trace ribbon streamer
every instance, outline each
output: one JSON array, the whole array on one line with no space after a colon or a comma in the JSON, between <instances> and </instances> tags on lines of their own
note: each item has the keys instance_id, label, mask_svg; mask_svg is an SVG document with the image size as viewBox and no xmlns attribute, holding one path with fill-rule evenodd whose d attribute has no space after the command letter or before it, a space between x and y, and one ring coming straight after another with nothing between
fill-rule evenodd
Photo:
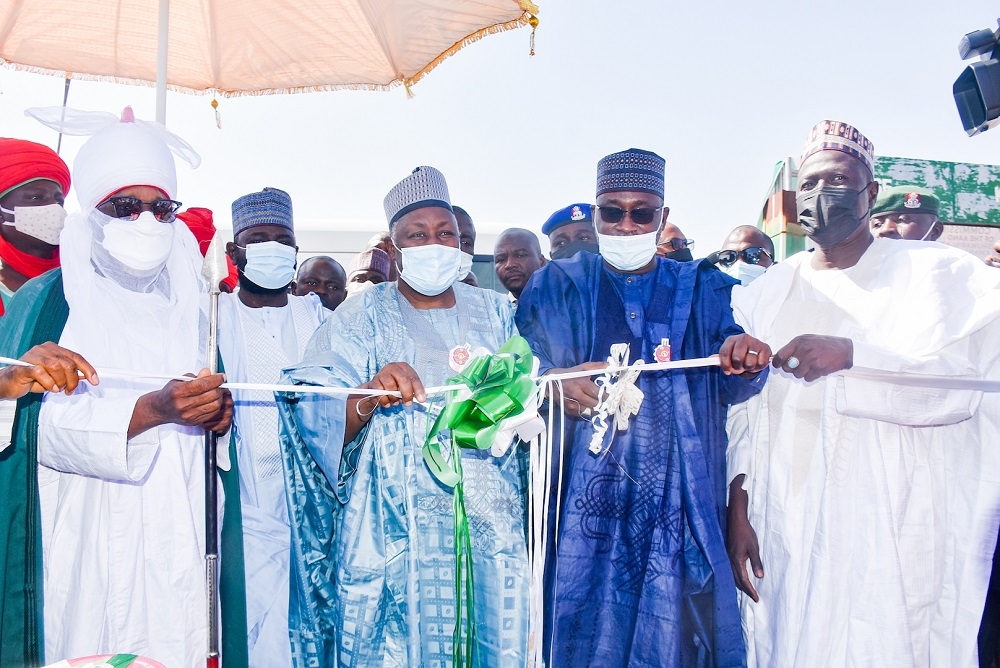
<instances>
[{"instance_id":1,"label":"ribbon streamer","mask_svg":"<svg viewBox=\"0 0 1000 668\"><path fill-rule=\"evenodd\" d=\"M616 430L627 430L631 416L637 415L645 395L635 384L641 370L640 366L644 364L643 360L638 360L634 366L617 372L609 370L627 364L630 354L630 344L620 343L611 346L607 369L595 382L599 390L599 400L592 422L594 431L591 440L590 451L595 454L601 454L604 438L609 426L607 418L611 417Z\"/></svg>"},{"instance_id":2,"label":"ribbon streamer","mask_svg":"<svg viewBox=\"0 0 1000 668\"><path fill-rule=\"evenodd\" d=\"M454 537L456 560L456 623L453 639L453 662L456 667L474 665L477 636L474 608L475 604L471 538L465 504L461 449L482 450L493 446L504 421L521 415L536 402L537 384L530 376L535 364L528 342L520 336L514 336L493 355L476 357L462 372L448 380L447 388L463 390L447 402L430 429L423 447L423 457L433 475L444 484L453 487ZM441 449L441 436L445 431L450 444L450 457L446 459Z\"/></svg>"}]
</instances>

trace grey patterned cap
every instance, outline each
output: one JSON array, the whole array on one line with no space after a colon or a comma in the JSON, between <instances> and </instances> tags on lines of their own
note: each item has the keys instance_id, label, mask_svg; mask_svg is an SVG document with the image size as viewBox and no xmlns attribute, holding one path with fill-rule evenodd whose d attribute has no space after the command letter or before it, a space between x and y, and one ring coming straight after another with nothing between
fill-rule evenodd
<instances>
[{"instance_id":1,"label":"grey patterned cap","mask_svg":"<svg viewBox=\"0 0 1000 668\"><path fill-rule=\"evenodd\" d=\"M429 207L440 207L453 211L445 176L437 169L427 166L421 166L414 169L412 173L393 187L386 196L384 200L384 207L388 223L391 228L404 214L417 209Z\"/></svg>"}]
</instances>

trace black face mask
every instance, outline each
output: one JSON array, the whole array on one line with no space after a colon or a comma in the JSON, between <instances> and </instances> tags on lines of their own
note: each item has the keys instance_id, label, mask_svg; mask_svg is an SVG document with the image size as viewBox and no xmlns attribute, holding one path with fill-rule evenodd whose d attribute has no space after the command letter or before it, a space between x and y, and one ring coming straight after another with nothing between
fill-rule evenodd
<instances>
[{"instance_id":1,"label":"black face mask","mask_svg":"<svg viewBox=\"0 0 1000 668\"><path fill-rule=\"evenodd\" d=\"M550 253L552 260L569 258L581 251L588 252L594 254L599 254L599 247L596 242L574 241L567 244L561 248Z\"/></svg>"},{"instance_id":2,"label":"black face mask","mask_svg":"<svg viewBox=\"0 0 1000 668\"><path fill-rule=\"evenodd\" d=\"M684 248L668 252L662 255L662 257L679 262L689 262L693 261L693 256L691 250L688 248Z\"/></svg>"},{"instance_id":3,"label":"black face mask","mask_svg":"<svg viewBox=\"0 0 1000 668\"><path fill-rule=\"evenodd\" d=\"M862 222L866 214L859 216L856 212L858 197L868 189L855 190L822 186L797 195L798 222L805 234L821 247L836 246L852 234Z\"/></svg>"}]
</instances>

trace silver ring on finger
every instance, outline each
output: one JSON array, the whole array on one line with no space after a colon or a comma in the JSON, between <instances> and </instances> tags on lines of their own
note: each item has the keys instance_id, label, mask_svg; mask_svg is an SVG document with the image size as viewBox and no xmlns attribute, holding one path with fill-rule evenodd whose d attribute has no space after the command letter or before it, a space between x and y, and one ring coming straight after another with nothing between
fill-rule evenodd
<instances>
[{"instance_id":1,"label":"silver ring on finger","mask_svg":"<svg viewBox=\"0 0 1000 668\"><path fill-rule=\"evenodd\" d=\"M752 355L757 356L759 355L758 351L751 350L747 350L747 355Z\"/></svg>"},{"instance_id":2,"label":"silver ring on finger","mask_svg":"<svg viewBox=\"0 0 1000 668\"><path fill-rule=\"evenodd\" d=\"M800 365L800 361L796 356L791 356L786 360L786 364L789 369L796 369Z\"/></svg>"}]
</instances>

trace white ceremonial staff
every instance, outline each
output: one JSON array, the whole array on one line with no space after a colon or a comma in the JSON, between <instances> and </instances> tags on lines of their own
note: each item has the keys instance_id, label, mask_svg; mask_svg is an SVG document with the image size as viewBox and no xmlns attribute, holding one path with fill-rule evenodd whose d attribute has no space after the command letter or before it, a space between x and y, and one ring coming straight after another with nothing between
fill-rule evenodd
<instances>
[{"instance_id":1,"label":"white ceremonial staff","mask_svg":"<svg viewBox=\"0 0 1000 668\"><path fill-rule=\"evenodd\" d=\"M219 617L218 546L219 530L217 458L217 433L206 429L205 438L205 501L207 618L208 630L207 668L219 668ZM220 291L219 282L229 274L220 234L216 232L205 255L202 272L209 284L210 303L209 322L209 333L206 365L213 374L218 372L218 303Z\"/></svg>"}]
</instances>

